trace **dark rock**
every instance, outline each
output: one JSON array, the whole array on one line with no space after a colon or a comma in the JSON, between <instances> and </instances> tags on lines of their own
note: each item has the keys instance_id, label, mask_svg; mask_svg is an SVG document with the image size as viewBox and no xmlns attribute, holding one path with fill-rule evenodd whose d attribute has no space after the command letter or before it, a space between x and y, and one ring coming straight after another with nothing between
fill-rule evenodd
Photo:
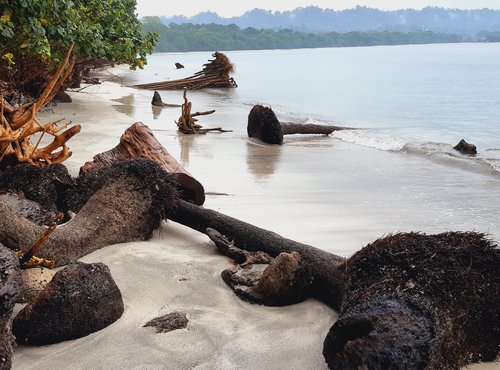
<instances>
[{"instance_id":1,"label":"dark rock","mask_svg":"<svg viewBox=\"0 0 500 370\"><path fill-rule=\"evenodd\" d=\"M172 312L172 313L153 319L145 324L143 327L156 327L156 333L166 333L174 330L186 328L189 321L188 320L185 313L176 312Z\"/></svg>"},{"instance_id":2,"label":"dark rock","mask_svg":"<svg viewBox=\"0 0 500 370\"><path fill-rule=\"evenodd\" d=\"M266 107L259 105L255 105L251 110L248 117L247 133L249 137L254 137L259 139L268 144L283 144L283 132L280 123L271 108Z\"/></svg>"},{"instance_id":3,"label":"dark rock","mask_svg":"<svg viewBox=\"0 0 500 370\"><path fill-rule=\"evenodd\" d=\"M477 154L477 150L475 145L468 143L463 139L452 149L454 149L462 153L463 154L469 155L473 155Z\"/></svg>"},{"instance_id":4,"label":"dark rock","mask_svg":"<svg viewBox=\"0 0 500 370\"><path fill-rule=\"evenodd\" d=\"M17 342L30 345L44 345L79 338L102 329L119 319L124 311L124 307L121 293L111 276L109 269L106 265L99 263L88 264L76 262L56 273L51 281L32 303L28 304L14 319L13 330Z\"/></svg>"},{"instance_id":5,"label":"dark rock","mask_svg":"<svg viewBox=\"0 0 500 370\"><path fill-rule=\"evenodd\" d=\"M21 215L37 225L50 225L57 217L57 213L53 211L47 211L36 202L25 198L22 191L15 191L9 192L0 190L0 200L4 201L11 208L20 213Z\"/></svg>"},{"instance_id":6,"label":"dark rock","mask_svg":"<svg viewBox=\"0 0 500 370\"><path fill-rule=\"evenodd\" d=\"M57 92L54 98L57 102L64 103L71 103L72 101L72 99L69 94L62 90L61 90Z\"/></svg>"},{"instance_id":7,"label":"dark rock","mask_svg":"<svg viewBox=\"0 0 500 370\"><path fill-rule=\"evenodd\" d=\"M40 168L26 164L22 164L17 166L9 167L0 173L0 189L5 190L19 190L23 192L25 197L38 203L45 209L51 211L65 210L64 191L74 182L65 166L60 164L54 164L44 168Z\"/></svg>"},{"instance_id":8,"label":"dark rock","mask_svg":"<svg viewBox=\"0 0 500 370\"><path fill-rule=\"evenodd\" d=\"M176 69L181 69L185 67L180 63L177 62L175 63Z\"/></svg>"},{"instance_id":9,"label":"dark rock","mask_svg":"<svg viewBox=\"0 0 500 370\"><path fill-rule=\"evenodd\" d=\"M0 244L0 370L10 369L11 367L15 344L14 337L12 334L12 311L15 303L21 301L22 295L22 281L19 272L19 264L17 256L11 251Z\"/></svg>"}]
</instances>

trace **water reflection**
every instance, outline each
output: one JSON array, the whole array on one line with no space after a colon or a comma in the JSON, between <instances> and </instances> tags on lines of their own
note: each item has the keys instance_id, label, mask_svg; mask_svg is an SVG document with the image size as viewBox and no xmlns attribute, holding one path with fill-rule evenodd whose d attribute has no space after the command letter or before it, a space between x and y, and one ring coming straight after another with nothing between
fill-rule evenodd
<instances>
[{"instance_id":1,"label":"water reflection","mask_svg":"<svg viewBox=\"0 0 500 370\"><path fill-rule=\"evenodd\" d=\"M164 107L162 107L151 105L152 113L153 115L153 119L158 119L161 114Z\"/></svg>"},{"instance_id":2,"label":"water reflection","mask_svg":"<svg viewBox=\"0 0 500 370\"><path fill-rule=\"evenodd\" d=\"M249 172L253 174L258 180L263 180L267 179L273 175L279 162L281 154L282 146L280 145L271 145L265 144L255 141L249 141L247 144L247 164Z\"/></svg>"},{"instance_id":3,"label":"water reflection","mask_svg":"<svg viewBox=\"0 0 500 370\"><path fill-rule=\"evenodd\" d=\"M118 112L126 114L130 116L134 116L135 112L135 98L134 94L131 94L127 95L117 99L112 100L122 104L116 105L112 105L113 108Z\"/></svg>"},{"instance_id":4,"label":"water reflection","mask_svg":"<svg viewBox=\"0 0 500 370\"><path fill-rule=\"evenodd\" d=\"M188 135L179 133L178 135L178 139L181 147L180 160L183 167L188 167L189 165L190 155L190 151L194 142L195 138L198 135Z\"/></svg>"}]
</instances>

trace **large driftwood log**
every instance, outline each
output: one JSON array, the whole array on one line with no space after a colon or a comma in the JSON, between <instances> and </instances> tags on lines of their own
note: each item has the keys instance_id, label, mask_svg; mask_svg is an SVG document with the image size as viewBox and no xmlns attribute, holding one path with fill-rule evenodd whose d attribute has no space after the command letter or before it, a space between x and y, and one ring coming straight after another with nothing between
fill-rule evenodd
<instances>
[{"instance_id":1,"label":"large driftwood log","mask_svg":"<svg viewBox=\"0 0 500 370\"><path fill-rule=\"evenodd\" d=\"M102 169L85 174L69 192L69 198L78 198L73 204L68 200L68 208L79 211L73 220L57 228L42 252L60 264L79 257L105 245L141 237L155 228L164 216L209 235L224 253L243 261L239 269L250 267L253 271L232 270L223 274L225 280L239 296L250 301L273 305L289 304L314 296L340 311L339 321L333 325L325 341L323 352L330 368L356 368L455 369L472 362L493 360L498 354L499 346L500 250L483 235L475 233L446 233L437 235L399 234L381 239L367 246L348 260L304 244L296 242L217 212L182 201L176 202L162 170L151 161L123 162L126 171L110 171L94 178ZM0 238L0 242L13 246L31 245L41 230L0 202ZM165 210L166 205L177 204L176 209ZM151 219L151 211L157 215Z\"/></svg>"},{"instance_id":2,"label":"large driftwood log","mask_svg":"<svg viewBox=\"0 0 500 370\"><path fill-rule=\"evenodd\" d=\"M248 117L247 132L248 136L257 138L268 144L283 144L283 136L290 134L311 134L328 135L335 131L341 130L352 129L352 128L337 126L300 123L280 123L271 108L260 105L255 105L251 110Z\"/></svg>"},{"instance_id":3,"label":"large driftwood log","mask_svg":"<svg viewBox=\"0 0 500 370\"><path fill-rule=\"evenodd\" d=\"M198 181L187 171L170 154L157 140L148 126L140 122L136 122L124 132L120 139L120 143L114 148L108 151L95 155L92 162L87 162L81 167L80 173L91 171L97 168L102 168L121 161L139 159L148 159L159 163L165 171L172 174L172 178L179 184L179 191L182 197L199 205L203 204L205 200L205 193L202 184Z\"/></svg>"},{"instance_id":4,"label":"large driftwood log","mask_svg":"<svg viewBox=\"0 0 500 370\"><path fill-rule=\"evenodd\" d=\"M203 70L198 72L191 76L183 79L135 85L134 87L141 89L158 90L176 90L187 89L191 90L207 88L233 88L238 86L232 77L229 76L234 72L234 67L225 54L217 52L211 55L215 58L205 65L204 63Z\"/></svg>"},{"instance_id":5,"label":"large driftwood log","mask_svg":"<svg viewBox=\"0 0 500 370\"><path fill-rule=\"evenodd\" d=\"M285 238L273 232L255 226L212 210L196 206L181 200L176 211L172 216L172 220L204 233L206 233L208 228L215 229L239 248L249 251L262 251L276 258L281 252L289 253L296 252L300 254L303 268L299 270L304 279L309 279L309 283L305 284L304 296L314 296L323 300L333 307L338 309L340 301L341 280L337 268L344 260L343 258L308 245Z\"/></svg>"},{"instance_id":6,"label":"large driftwood log","mask_svg":"<svg viewBox=\"0 0 500 370\"><path fill-rule=\"evenodd\" d=\"M446 233L437 235L399 234L381 239L363 249L347 261L313 247L301 244L219 213L181 201L173 220L205 233L212 239L223 253L244 262L237 268L223 271L223 278L239 297L253 302L270 305L291 304L309 296L318 298L340 312L339 321L334 324L325 341L323 353L331 369L355 368L455 369L477 361L492 361L498 356L500 345L500 327L497 322L500 315L500 250L482 235L475 233ZM269 264L265 269L255 267ZM255 252L270 254L266 256Z\"/></svg>"},{"instance_id":7,"label":"large driftwood log","mask_svg":"<svg viewBox=\"0 0 500 370\"><path fill-rule=\"evenodd\" d=\"M88 254L104 246L136 240L144 240L149 238L154 230L158 228L161 221L172 214L177 202L177 194L170 178L157 164L151 161L139 160L118 163L110 168L97 169L80 177L74 186L61 190L67 198L67 208L78 213L70 221L56 228L50 236L39 253L40 257L55 261L56 266L61 266ZM34 244L45 229L29 221L0 200L0 242L8 248L25 252Z\"/></svg>"}]
</instances>

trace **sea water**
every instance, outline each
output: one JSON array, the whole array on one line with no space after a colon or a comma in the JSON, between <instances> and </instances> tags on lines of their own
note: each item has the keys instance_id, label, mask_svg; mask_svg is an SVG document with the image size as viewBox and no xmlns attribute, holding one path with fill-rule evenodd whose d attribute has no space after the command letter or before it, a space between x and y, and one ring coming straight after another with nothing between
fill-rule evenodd
<instances>
[{"instance_id":1,"label":"sea water","mask_svg":"<svg viewBox=\"0 0 500 370\"><path fill-rule=\"evenodd\" d=\"M452 230L476 230L500 239L500 44L441 44L436 45L383 46L373 47L224 52L235 65L236 89L211 89L188 93L195 110L217 109L216 114L199 119L213 126L222 126L235 132L204 138L182 138L177 135L171 122L172 133L156 132L166 146L179 145L178 155L191 172L203 179L206 188L231 195L208 200L209 204L223 211L297 239L347 256L366 243L385 234L401 231L441 232ZM271 106L281 120L341 125L357 129L337 132L327 137L295 135L286 139L282 147L269 146L246 138L246 118L251 107L257 103ZM124 83L131 84L181 78L197 72L211 57L209 52L155 54L149 58L149 65L144 71L128 74ZM142 105L148 108L128 113L136 119L150 119L149 92L134 92L129 107ZM462 138L478 147L477 156L463 155L452 149ZM182 103L182 92L160 92L169 103ZM181 62L186 68L175 70L174 62ZM162 113L164 119L174 121L167 113ZM158 121L152 125L158 129Z\"/></svg>"}]
</instances>

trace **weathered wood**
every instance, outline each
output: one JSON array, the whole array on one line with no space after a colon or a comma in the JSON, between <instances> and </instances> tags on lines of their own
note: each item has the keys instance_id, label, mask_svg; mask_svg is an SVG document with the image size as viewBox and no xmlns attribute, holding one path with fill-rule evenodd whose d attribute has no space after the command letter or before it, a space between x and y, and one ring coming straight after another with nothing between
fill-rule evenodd
<instances>
[{"instance_id":1,"label":"weathered wood","mask_svg":"<svg viewBox=\"0 0 500 370\"><path fill-rule=\"evenodd\" d=\"M330 125L315 124L305 123L288 123L282 122L281 125L283 135L298 134L309 134L328 135L336 131L341 130L352 129L352 128Z\"/></svg>"},{"instance_id":2,"label":"weathered wood","mask_svg":"<svg viewBox=\"0 0 500 370\"><path fill-rule=\"evenodd\" d=\"M108 151L95 155L92 162L85 163L80 170L80 173L91 171L97 168L101 168L121 161L139 159L149 159L159 163L166 172L171 173L173 177L180 187L180 193L186 199L200 205L204 203L205 199L205 194L203 186L187 171L183 167L157 140L148 126L140 122L136 122L124 132L120 139L120 143L114 148Z\"/></svg>"},{"instance_id":3,"label":"weathered wood","mask_svg":"<svg viewBox=\"0 0 500 370\"><path fill-rule=\"evenodd\" d=\"M71 45L63 60L52 78L36 101L14 107L6 101L4 97L0 96L0 162L19 163L27 163L40 167L49 165L53 163L60 163L69 158L71 154L66 143L73 136L80 131L80 126L76 125L63 132L69 124L57 128L59 121L42 124L36 120L36 115L40 109L53 99L60 90L71 72L74 65L70 58L74 45ZM53 136L53 142L43 148L39 148L40 139L47 134ZM33 145L30 140L31 136L38 133L41 135L37 144Z\"/></svg>"},{"instance_id":4,"label":"weathered wood","mask_svg":"<svg viewBox=\"0 0 500 370\"><path fill-rule=\"evenodd\" d=\"M252 302L270 305L290 304L311 296L322 300L340 312L339 319L332 327L324 343L323 353L330 369L364 368L455 369L477 361L492 361L498 356L500 345L500 330L497 323L500 312L500 288L500 249L482 234L453 232L434 235L412 233L395 235L380 239L364 248L348 260L290 240L222 214L181 201L172 220L208 234L223 253L239 260L246 259L239 267L224 271L222 276L239 297ZM249 269L267 262L248 263L248 254L237 249L248 251L264 251L274 257L265 269Z\"/></svg>"},{"instance_id":5,"label":"weathered wood","mask_svg":"<svg viewBox=\"0 0 500 370\"><path fill-rule=\"evenodd\" d=\"M215 110L200 112L191 113L192 103L188 101L187 96L187 90L184 90L183 96L184 102L181 109L181 115L176 123L179 131L185 134L205 134L212 131L227 132L232 132L219 127L215 128L203 129L202 126L196 123L198 121L193 117L204 115L214 114Z\"/></svg>"},{"instance_id":6,"label":"weathered wood","mask_svg":"<svg viewBox=\"0 0 500 370\"><path fill-rule=\"evenodd\" d=\"M62 194L68 197L65 202L71 211L77 212L71 221L57 227L45 242L43 249L39 251L39 257L54 260L56 266L64 265L105 246L120 243L150 238L154 230L158 228L162 220L170 216L177 201L177 195L170 177L157 163L145 160L119 162L109 167L94 170L79 177L75 185L60 190ZM26 252L39 238L45 228L32 223L11 208L0 199L0 243L11 249Z\"/></svg>"},{"instance_id":7,"label":"weathered wood","mask_svg":"<svg viewBox=\"0 0 500 370\"><path fill-rule=\"evenodd\" d=\"M247 132L249 137L254 137L259 139L268 144L283 144L283 135L294 134L313 134L328 135L335 131L351 129L353 128L339 126L299 123L292 123L288 122L284 123L280 123L271 108L260 105L255 105L251 110L248 116Z\"/></svg>"},{"instance_id":8,"label":"weathered wood","mask_svg":"<svg viewBox=\"0 0 500 370\"><path fill-rule=\"evenodd\" d=\"M176 211L172 216L172 220L204 233L209 228L216 230L234 243L239 248L249 251L268 253L271 257L276 257L283 252L287 253L298 252L311 277L311 283L307 290L310 295L322 300L333 307L338 308L340 304L340 295L342 282L337 268L345 259L314 247L285 238L277 234L212 210L197 206L181 200Z\"/></svg>"},{"instance_id":9,"label":"weathered wood","mask_svg":"<svg viewBox=\"0 0 500 370\"><path fill-rule=\"evenodd\" d=\"M161 96L158 91L154 91L153 97L151 103L153 106L160 107L181 107L181 105L177 104L168 104L163 102Z\"/></svg>"},{"instance_id":10,"label":"weathered wood","mask_svg":"<svg viewBox=\"0 0 500 370\"><path fill-rule=\"evenodd\" d=\"M191 76L182 79L135 85L134 87L141 89L158 90L180 90L184 89L193 90L207 88L233 88L238 86L230 74L234 72L234 67L227 57L227 56L220 52L216 52L211 55L215 58L205 65L204 63L203 70L198 72Z\"/></svg>"}]
</instances>

